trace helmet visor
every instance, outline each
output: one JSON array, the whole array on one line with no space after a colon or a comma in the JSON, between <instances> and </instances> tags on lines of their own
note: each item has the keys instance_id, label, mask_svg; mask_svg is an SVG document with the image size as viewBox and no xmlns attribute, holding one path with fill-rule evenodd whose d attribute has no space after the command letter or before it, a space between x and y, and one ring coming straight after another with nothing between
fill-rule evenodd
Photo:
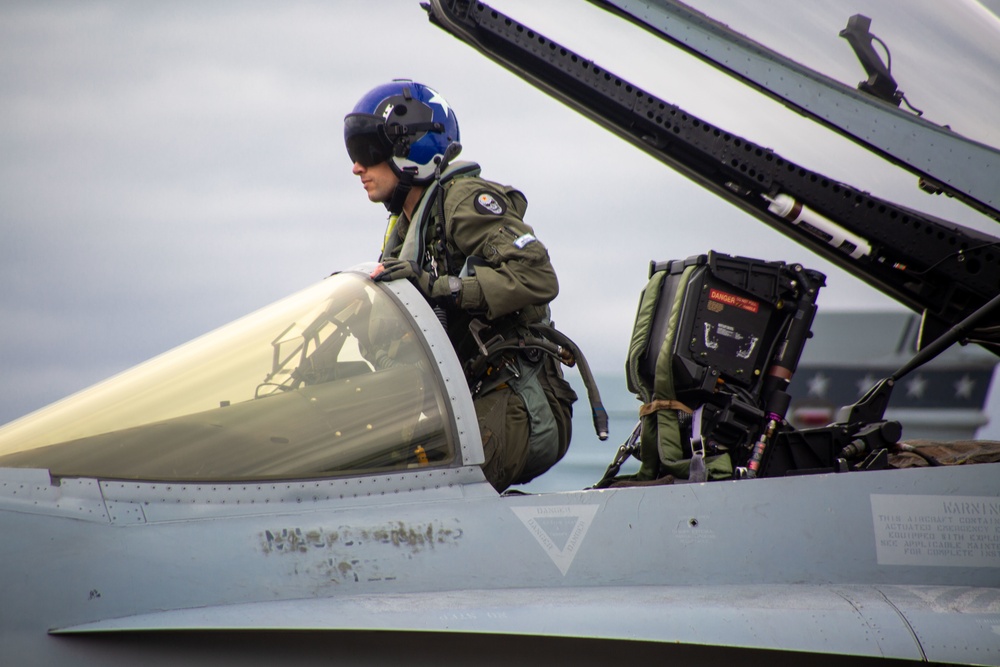
<instances>
[{"instance_id":1,"label":"helmet visor","mask_svg":"<svg viewBox=\"0 0 1000 667\"><path fill-rule=\"evenodd\" d=\"M392 157L393 153L391 143L386 136L382 119L376 116L368 114L350 114L345 117L344 126L344 135L347 151L351 160L367 168L386 161Z\"/></svg>"}]
</instances>

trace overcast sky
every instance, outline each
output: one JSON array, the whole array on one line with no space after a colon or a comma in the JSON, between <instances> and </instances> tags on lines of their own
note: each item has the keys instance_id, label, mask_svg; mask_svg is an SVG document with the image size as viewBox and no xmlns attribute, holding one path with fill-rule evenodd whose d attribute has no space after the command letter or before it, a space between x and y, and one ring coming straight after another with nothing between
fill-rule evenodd
<instances>
[{"instance_id":1,"label":"overcast sky","mask_svg":"<svg viewBox=\"0 0 1000 667\"><path fill-rule=\"evenodd\" d=\"M326 2L4 2L0 7L0 393L0 424L91 384L356 263L376 259L384 226L385 210L368 202L343 150L341 118L370 87L396 77L414 78L439 90L459 114L465 157L482 163L485 177L519 186L529 198L528 220L549 248L563 289L553 308L557 325L578 342L600 372L623 367L637 299L650 259L674 259L710 250L801 263L829 274L821 310L902 308L562 106L427 22L418 2ZM836 35L859 10L873 19L872 30L890 45L898 85L929 119L993 145L1000 145L995 109L1000 108L1000 21L973 0L839 0L830 2L706 0L695 4L729 25L851 86L865 77L847 43ZM911 177L587 3L505 1L491 3L624 78L726 129L773 148L782 156L883 197L998 235L997 225L952 201L919 193Z\"/></svg>"}]
</instances>

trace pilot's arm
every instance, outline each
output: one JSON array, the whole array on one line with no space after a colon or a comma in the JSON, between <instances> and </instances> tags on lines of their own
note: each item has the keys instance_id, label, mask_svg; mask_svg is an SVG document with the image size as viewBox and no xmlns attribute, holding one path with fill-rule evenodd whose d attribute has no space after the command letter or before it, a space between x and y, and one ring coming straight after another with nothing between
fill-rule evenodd
<instances>
[{"instance_id":1,"label":"pilot's arm","mask_svg":"<svg viewBox=\"0 0 1000 667\"><path fill-rule=\"evenodd\" d=\"M493 319L532 305L541 305L552 301L558 293L558 281L546 248L535 236L532 228L522 220L527 203L519 191L502 192L477 179L460 179L453 183L445 201L445 217L448 222L447 236L455 256L474 257L481 259L474 276L463 277L457 304L465 310L485 311L488 318Z\"/></svg>"}]
</instances>

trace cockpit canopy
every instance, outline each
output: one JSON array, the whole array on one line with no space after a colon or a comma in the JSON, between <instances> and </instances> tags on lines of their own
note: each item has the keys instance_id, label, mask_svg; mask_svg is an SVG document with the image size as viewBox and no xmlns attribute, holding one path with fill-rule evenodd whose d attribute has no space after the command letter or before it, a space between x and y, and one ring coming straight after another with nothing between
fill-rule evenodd
<instances>
[{"instance_id":1,"label":"cockpit canopy","mask_svg":"<svg viewBox=\"0 0 1000 667\"><path fill-rule=\"evenodd\" d=\"M420 330L395 296L360 273L342 273L0 429L0 467L47 468L52 475L144 480L225 481L318 477L450 464L455 459L456 443L440 378Z\"/></svg>"}]
</instances>

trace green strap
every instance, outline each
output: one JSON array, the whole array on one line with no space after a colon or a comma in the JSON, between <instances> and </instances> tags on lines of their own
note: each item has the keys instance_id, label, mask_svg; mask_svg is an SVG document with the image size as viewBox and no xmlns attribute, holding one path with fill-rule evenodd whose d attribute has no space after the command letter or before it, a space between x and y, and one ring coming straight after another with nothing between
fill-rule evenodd
<instances>
[{"instance_id":1,"label":"green strap","mask_svg":"<svg viewBox=\"0 0 1000 667\"><path fill-rule=\"evenodd\" d=\"M639 303L626 363L626 378L629 391L639 396L643 403L649 403L652 399L652 392L640 375L639 368L640 360L649 347L653 319L665 276L665 272L661 271L654 274L650 279L640 295Z\"/></svg>"},{"instance_id":2,"label":"green strap","mask_svg":"<svg viewBox=\"0 0 1000 667\"><path fill-rule=\"evenodd\" d=\"M657 477L664 471L679 478L676 462L683 458L683 448L679 422L676 410L660 410L643 418L643 430L640 443L649 453L649 472L655 465ZM687 267L679 278L669 306L669 317L664 338L660 343L660 347L656 362L652 396L650 400L676 400L673 379L673 345L676 333L685 290L694 267ZM643 466L646 466L647 457L643 451ZM661 272L666 277L666 271Z\"/></svg>"},{"instance_id":3,"label":"green strap","mask_svg":"<svg viewBox=\"0 0 1000 667\"><path fill-rule=\"evenodd\" d=\"M704 268L699 266L688 266L681 274L673 296L666 334L657 361L653 400L676 400L676 395L673 378L672 350L676 336L682 308L688 284L694 272ZM683 442L676 410L660 410L655 413L656 425L658 436L658 454L661 470L677 478L688 479L690 463L690 454L684 451ZM728 453L704 458L708 479L731 478L733 472L731 459Z\"/></svg>"},{"instance_id":4,"label":"green strap","mask_svg":"<svg viewBox=\"0 0 1000 667\"><path fill-rule=\"evenodd\" d=\"M554 414L538 378L539 372L545 360L535 363L527 363L518 355L516 362L520 375L509 380L508 385L522 400L528 413L530 426L529 433L529 454L525 469L521 475L521 479L531 479L546 471L558 461L560 448L558 428Z\"/></svg>"},{"instance_id":5,"label":"green strap","mask_svg":"<svg viewBox=\"0 0 1000 667\"><path fill-rule=\"evenodd\" d=\"M454 162L448 166L438 179L428 185L414 213L398 256L401 259L422 263L426 236L426 231L432 211L431 206L438 194L438 190L451 179L460 176L477 176L481 170L478 164L467 162Z\"/></svg>"}]
</instances>

